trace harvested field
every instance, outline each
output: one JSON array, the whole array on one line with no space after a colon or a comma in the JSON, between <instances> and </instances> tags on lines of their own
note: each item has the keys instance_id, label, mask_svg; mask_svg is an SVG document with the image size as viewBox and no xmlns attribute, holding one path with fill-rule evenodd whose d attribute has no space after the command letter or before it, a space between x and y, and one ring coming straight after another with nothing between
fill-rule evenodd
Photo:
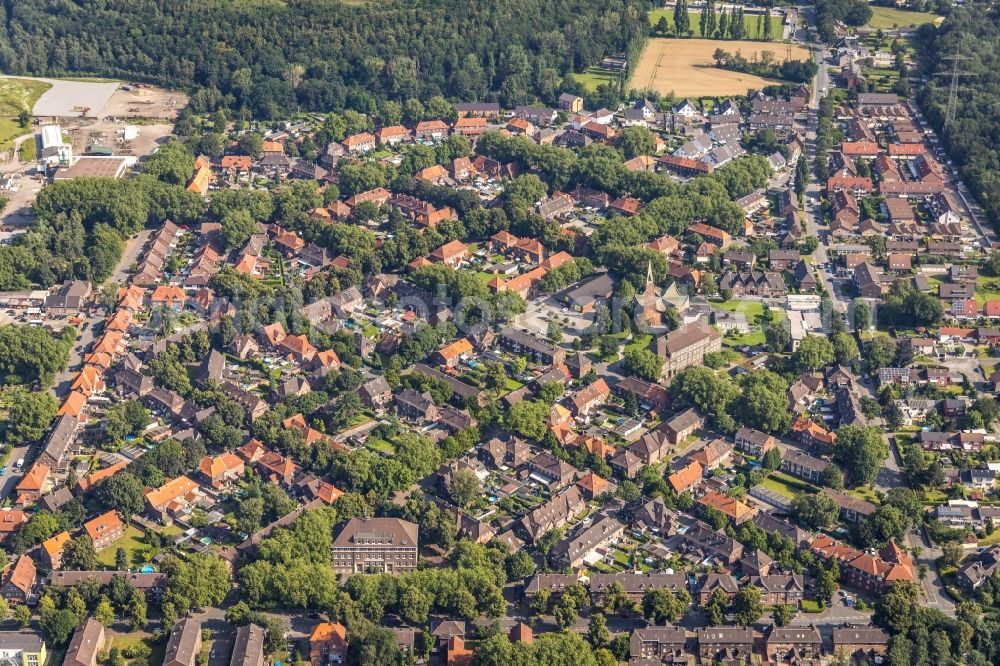
<instances>
[{"instance_id":1,"label":"harvested field","mask_svg":"<svg viewBox=\"0 0 1000 666\"><path fill-rule=\"evenodd\" d=\"M629 83L630 88L636 90L652 90L664 95L671 93L678 97L713 97L745 94L747 90L760 88L782 81L717 68L712 57L716 49L721 48L731 53L739 51L747 60L764 51L770 51L778 62L786 60L786 52L790 47L792 59L803 60L810 58L810 52L802 46L748 41L721 41L700 39L672 39L656 38L649 41Z\"/></svg>"}]
</instances>

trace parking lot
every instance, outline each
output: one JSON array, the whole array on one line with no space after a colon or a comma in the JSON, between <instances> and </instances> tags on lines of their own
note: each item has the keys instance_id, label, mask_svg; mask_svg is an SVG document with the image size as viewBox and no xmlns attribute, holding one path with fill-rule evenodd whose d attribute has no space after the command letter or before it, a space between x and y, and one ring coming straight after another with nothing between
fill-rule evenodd
<instances>
[{"instance_id":1,"label":"parking lot","mask_svg":"<svg viewBox=\"0 0 1000 666\"><path fill-rule=\"evenodd\" d=\"M549 322L554 320L562 327L564 340L572 341L578 337L593 323L594 313L582 314L574 311L564 306L552 297L541 301L529 301L526 312L518 317L515 321L518 326L526 328L532 333L545 337L547 334Z\"/></svg>"}]
</instances>

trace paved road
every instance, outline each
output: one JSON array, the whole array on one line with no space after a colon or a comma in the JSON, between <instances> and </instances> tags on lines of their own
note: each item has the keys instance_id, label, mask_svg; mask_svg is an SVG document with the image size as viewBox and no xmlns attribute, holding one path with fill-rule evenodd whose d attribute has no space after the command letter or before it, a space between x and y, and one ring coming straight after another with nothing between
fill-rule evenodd
<instances>
[{"instance_id":1,"label":"paved road","mask_svg":"<svg viewBox=\"0 0 1000 666\"><path fill-rule=\"evenodd\" d=\"M918 547L922 549L920 555L915 561L918 567L922 564L926 565L928 570L926 576L921 580L918 575L918 585L922 588L924 596L923 602L928 606L936 609L950 616L955 616L955 604L953 600L948 594L939 573L936 562L942 553L940 549L934 546L927 538L925 534L920 536L910 531L905 538L905 543L908 548Z\"/></svg>"},{"instance_id":2,"label":"paved road","mask_svg":"<svg viewBox=\"0 0 1000 666\"><path fill-rule=\"evenodd\" d=\"M104 312L96 311L84 320L86 327L82 323L78 328L78 336L73 348L70 350L69 361L66 371L57 375L53 384L52 391L56 397L61 398L68 392L74 375L78 372L82 364L83 357L88 353L95 338L96 333L95 329L105 318ZM112 274L103 284L123 284L132 266L137 260L151 232L146 229L135 236L126 240L126 246L122 256ZM95 286L95 292L100 290L101 286Z\"/></svg>"}]
</instances>

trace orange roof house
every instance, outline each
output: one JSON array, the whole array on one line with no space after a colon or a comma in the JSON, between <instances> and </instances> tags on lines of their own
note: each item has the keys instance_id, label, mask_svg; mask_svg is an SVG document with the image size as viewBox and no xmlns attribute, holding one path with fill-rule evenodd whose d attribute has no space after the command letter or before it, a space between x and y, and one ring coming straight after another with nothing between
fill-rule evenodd
<instances>
[{"instance_id":1,"label":"orange roof house","mask_svg":"<svg viewBox=\"0 0 1000 666\"><path fill-rule=\"evenodd\" d=\"M304 335L290 335L283 338L278 346L282 350L290 354L300 362L311 361L316 354L317 350Z\"/></svg>"},{"instance_id":2,"label":"orange roof house","mask_svg":"<svg viewBox=\"0 0 1000 666\"><path fill-rule=\"evenodd\" d=\"M127 463L122 461L103 469L95 472L78 481L78 486L81 492L84 492L106 480L126 467Z\"/></svg>"},{"instance_id":3,"label":"orange roof house","mask_svg":"<svg viewBox=\"0 0 1000 666\"><path fill-rule=\"evenodd\" d=\"M264 335L271 346L276 347L286 336L285 330L280 322L275 322L275 323L263 326L262 329Z\"/></svg>"},{"instance_id":4,"label":"orange roof house","mask_svg":"<svg viewBox=\"0 0 1000 666\"><path fill-rule=\"evenodd\" d=\"M415 179L425 181L436 182L448 177L448 171L441 165L433 165L419 170L414 176Z\"/></svg>"},{"instance_id":5,"label":"orange roof house","mask_svg":"<svg viewBox=\"0 0 1000 666\"><path fill-rule=\"evenodd\" d=\"M333 663L338 663L345 660L347 651L346 629L342 624L334 622L322 622L314 628L309 638L310 654L310 660L313 666L318 666Z\"/></svg>"},{"instance_id":6,"label":"orange roof house","mask_svg":"<svg viewBox=\"0 0 1000 666\"><path fill-rule=\"evenodd\" d=\"M331 350L317 351L313 360L321 367L335 369L341 366L341 362L338 356L334 350L330 349Z\"/></svg>"},{"instance_id":7,"label":"orange roof house","mask_svg":"<svg viewBox=\"0 0 1000 666\"><path fill-rule=\"evenodd\" d=\"M71 390L77 390L88 396L94 393L104 391L105 385L103 374L98 368L91 365L85 365L75 377L71 385Z\"/></svg>"},{"instance_id":8,"label":"orange roof house","mask_svg":"<svg viewBox=\"0 0 1000 666\"><path fill-rule=\"evenodd\" d=\"M692 488L700 482L703 476L704 471L702 465L695 461L680 470L670 475L667 479L673 489L679 494Z\"/></svg>"},{"instance_id":9,"label":"orange roof house","mask_svg":"<svg viewBox=\"0 0 1000 666\"><path fill-rule=\"evenodd\" d=\"M45 540L42 544L43 559L47 560L48 565L50 569L58 569L61 563L61 559L64 548L71 538L69 532L65 530Z\"/></svg>"},{"instance_id":10,"label":"orange roof house","mask_svg":"<svg viewBox=\"0 0 1000 666\"><path fill-rule=\"evenodd\" d=\"M324 434L308 426L303 415L299 413L282 420L283 427L287 429L294 429L300 432L308 445L314 442L319 441L325 438Z\"/></svg>"},{"instance_id":11,"label":"orange roof house","mask_svg":"<svg viewBox=\"0 0 1000 666\"><path fill-rule=\"evenodd\" d=\"M606 480L590 471L589 473L575 483L589 499L593 499L606 490L608 483Z\"/></svg>"},{"instance_id":12,"label":"orange roof house","mask_svg":"<svg viewBox=\"0 0 1000 666\"><path fill-rule=\"evenodd\" d=\"M193 175L187 186L187 191L194 192L200 195L205 195L208 191L212 176L211 169L208 164L197 165Z\"/></svg>"},{"instance_id":13,"label":"orange roof house","mask_svg":"<svg viewBox=\"0 0 1000 666\"><path fill-rule=\"evenodd\" d=\"M45 487L48 482L51 470L48 466L37 461L22 478L15 488L18 494L17 504L23 505L37 501L41 496Z\"/></svg>"},{"instance_id":14,"label":"orange roof house","mask_svg":"<svg viewBox=\"0 0 1000 666\"><path fill-rule=\"evenodd\" d=\"M466 245L460 241L456 240L452 240L434 250L430 255L433 260L444 263L450 267L454 268L467 258L468 254L468 249Z\"/></svg>"},{"instance_id":15,"label":"orange roof house","mask_svg":"<svg viewBox=\"0 0 1000 666\"><path fill-rule=\"evenodd\" d=\"M703 506L717 510L727 516L735 525L739 525L751 518L755 515L756 510L740 500L722 494L717 491L711 491L697 501Z\"/></svg>"},{"instance_id":16,"label":"orange roof house","mask_svg":"<svg viewBox=\"0 0 1000 666\"><path fill-rule=\"evenodd\" d=\"M227 451L215 457L205 456L199 464L199 472L206 477L214 488L222 488L227 482L237 479L243 475L245 468L244 461L231 452Z\"/></svg>"},{"instance_id":17,"label":"orange roof house","mask_svg":"<svg viewBox=\"0 0 1000 666\"><path fill-rule=\"evenodd\" d=\"M473 651L465 648L464 638L457 636L453 636L448 640L447 647L447 666L471 666L473 657Z\"/></svg>"},{"instance_id":18,"label":"orange roof house","mask_svg":"<svg viewBox=\"0 0 1000 666\"><path fill-rule=\"evenodd\" d=\"M145 494L147 507L152 513L157 514L162 518L182 513L187 506L199 498L198 484L187 476L182 475L164 483L160 488L151 491Z\"/></svg>"},{"instance_id":19,"label":"orange roof house","mask_svg":"<svg viewBox=\"0 0 1000 666\"><path fill-rule=\"evenodd\" d=\"M23 511L19 510L0 510L0 541L4 540L19 530L21 525L27 522L28 518L27 514Z\"/></svg>"},{"instance_id":20,"label":"orange roof house","mask_svg":"<svg viewBox=\"0 0 1000 666\"><path fill-rule=\"evenodd\" d=\"M93 541L95 550L100 550L109 546L116 541L124 536L125 527L116 511L110 511L91 520L84 524L84 529Z\"/></svg>"},{"instance_id":21,"label":"orange roof house","mask_svg":"<svg viewBox=\"0 0 1000 666\"><path fill-rule=\"evenodd\" d=\"M836 442L837 436L836 432L828 431L810 420L800 417L793 423L792 429L793 433L797 435L800 440L806 443L810 443L821 444L827 446L833 446Z\"/></svg>"},{"instance_id":22,"label":"orange roof house","mask_svg":"<svg viewBox=\"0 0 1000 666\"><path fill-rule=\"evenodd\" d=\"M222 157L221 162L221 167L226 170L245 171L249 171L252 166L252 159L250 156L238 155L227 155Z\"/></svg>"},{"instance_id":23,"label":"orange roof house","mask_svg":"<svg viewBox=\"0 0 1000 666\"><path fill-rule=\"evenodd\" d=\"M456 341L442 348L436 352L437 358L441 364L450 367L454 365L463 355L471 353L473 349L471 342L466 338L461 338Z\"/></svg>"},{"instance_id":24,"label":"orange roof house","mask_svg":"<svg viewBox=\"0 0 1000 666\"><path fill-rule=\"evenodd\" d=\"M3 576L0 580L0 593L10 602L26 602L36 581L37 569L32 558L25 554L18 557L14 565L3 572Z\"/></svg>"},{"instance_id":25,"label":"orange roof house","mask_svg":"<svg viewBox=\"0 0 1000 666\"><path fill-rule=\"evenodd\" d=\"M155 305L162 305L177 309L183 307L186 296L183 290L177 286L169 285L159 285L153 292L150 298L151 302Z\"/></svg>"},{"instance_id":26,"label":"orange roof house","mask_svg":"<svg viewBox=\"0 0 1000 666\"><path fill-rule=\"evenodd\" d=\"M86 405L87 399L82 392L74 390L69 393L60 408L57 412L57 416L69 415L76 417L81 416Z\"/></svg>"}]
</instances>

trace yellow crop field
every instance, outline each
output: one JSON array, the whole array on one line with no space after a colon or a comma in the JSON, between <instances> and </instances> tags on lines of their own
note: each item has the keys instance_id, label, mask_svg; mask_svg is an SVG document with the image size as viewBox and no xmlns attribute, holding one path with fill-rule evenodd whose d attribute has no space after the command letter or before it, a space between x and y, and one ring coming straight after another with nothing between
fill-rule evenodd
<instances>
[{"instance_id":1,"label":"yellow crop field","mask_svg":"<svg viewBox=\"0 0 1000 666\"><path fill-rule=\"evenodd\" d=\"M744 94L750 89L758 89L781 81L723 69L716 67L713 55L716 50L721 48L730 53L740 52L744 58L750 59L764 51L770 51L775 61L781 62L785 60L790 48L792 60L807 60L811 53L803 46L751 41L726 41L699 39L676 39L657 38L650 39L628 85L635 90L652 90L664 95L671 93L678 97L723 96Z\"/></svg>"}]
</instances>

